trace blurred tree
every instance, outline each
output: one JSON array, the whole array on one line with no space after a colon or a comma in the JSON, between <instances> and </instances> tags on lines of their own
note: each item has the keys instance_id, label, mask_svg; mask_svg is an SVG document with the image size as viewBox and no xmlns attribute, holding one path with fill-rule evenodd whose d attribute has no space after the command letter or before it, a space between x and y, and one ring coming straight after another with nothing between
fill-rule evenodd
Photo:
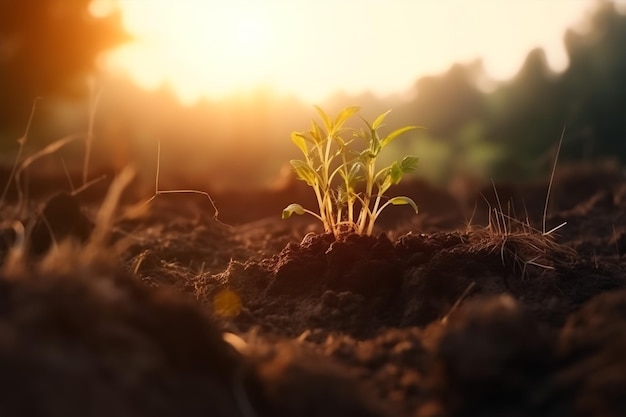
<instances>
[{"instance_id":1,"label":"blurred tree","mask_svg":"<svg viewBox=\"0 0 626 417\"><path fill-rule=\"evenodd\" d=\"M594 15L588 32L579 33L569 30L565 38L566 47L570 58L570 66L563 75L562 80L566 94L562 103L566 108L569 120L568 127L571 136L580 144L580 148L585 149L587 157L608 156L618 157L624 164L626 160L626 16L618 13L613 3L603 2Z\"/></svg>"},{"instance_id":2,"label":"blurred tree","mask_svg":"<svg viewBox=\"0 0 626 417\"><path fill-rule=\"evenodd\" d=\"M586 30L578 32L569 30L564 37L570 63L566 70L559 74L552 72L547 64L545 53L541 48L530 51L521 69L513 79L501 85L493 92L486 95L487 111L458 111L444 107L445 114L438 117L449 127L441 131L451 138L451 127L472 125L474 132L481 132L484 136L481 140L496 145L503 151L491 171L495 177L512 179L527 178L548 172L561 131L565 126L566 134L560 159L603 158L617 158L626 163L626 49L626 16L618 12L613 2L600 2ZM447 91L453 84L444 88L438 87L431 92L431 98L459 95L462 108L473 103L467 101L468 88L457 84L452 91ZM445 104L439 100L431 113Z\"/></svg>"},{"instance_id":3,"label":"blurred tree","mask_svg":"<svg viewBox=\"0 0 626 417\"><path fill-rule=\"evenodd\" d=\"M92 0L1 0L0 8L0 137L6 137L21 133L26 125L33 100L38 96L48 97L55 96L75 96L87 94L87 90L84 76L94 69L95 61L98 54L129 39L128 35L122 30L119 13L115 13L102 17L95 17L88 11Z\"/></svg>"},{"instance_id":4,"label":"blurred tree","mask_svg":"<svg viewBox=\"0 0 626 417\"><path fill-rule=\"evenodd\" d=\"M489 96L490 109L488 117L482 122L485 126L485 140L494 143L500 143L505 157L495 171L499 177L517 178L523 176L536 175L544 171L548 161L549 151L558 140L565 121L563 99L561 91L562 85L557 75L551 72L543 49L534 49L528 54L524 63L517 75L512 81L501 86Z\"/></svg>"},{"instance_id":5,"label":"blurred tree","mask_svg":"<svg viewBox=\"0 0 626 417\"><path fill-rule=\"evenodd\" d=\"M449 71L442 75L434 77L426 77L419 80L416 85L417 95L411 106L420 123L427 128L430 134L435 137L446 138L453 138L470 120L483 118L485 114L486 103L484 95L477 86L477 78L483 71L481 62L478 61L470 65L455 64Z\"/></svg>"}]
</instances>

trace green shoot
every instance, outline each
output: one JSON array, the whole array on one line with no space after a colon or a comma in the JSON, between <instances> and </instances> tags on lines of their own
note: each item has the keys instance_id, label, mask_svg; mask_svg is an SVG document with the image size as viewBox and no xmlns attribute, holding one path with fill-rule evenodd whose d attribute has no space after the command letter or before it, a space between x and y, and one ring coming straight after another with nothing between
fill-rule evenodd
<instances>
[{"instance_id":1,"label":"green shoot","mask_svg":"<svg viewBox=\"0 0 626 417\"><path fill-rule=\"evenodd\" d=\"M320 107L316 109L322 121L321 125L314 121L309 131L292 133L291 140L303 154L304 159L292 160L291 164L298 178L313 188L319 208L319 214L307 209L296 203L291 204L284 209L282 214L283 220L294 214L309 214L321 221L326 233L333 233L336 237L343 231L352 231L358 234L372 235L376 221L383 210L391 205L410 205L417 214L418 208L414 201L406 196L394 197L386 200L385 194L392 185L398 184L404 175L417 169L418 158L409 155L385 168L377 170L376 161L381 151L400 135L418 127L408 126L397 129L381 138L378 132L389 111L380 115L371 124L363 118L367 129L357 132L343 127L346 121L359 111L358 106L344 108L333 120ZM346 139L347 132L352 132L350 139Z\"/></svg>"}]
</instances>

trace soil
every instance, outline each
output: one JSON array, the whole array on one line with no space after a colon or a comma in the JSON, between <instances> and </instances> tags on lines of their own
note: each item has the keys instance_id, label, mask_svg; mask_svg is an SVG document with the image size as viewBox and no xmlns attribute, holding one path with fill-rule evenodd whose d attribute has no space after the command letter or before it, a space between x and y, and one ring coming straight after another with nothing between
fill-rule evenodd
<instances>
[{"instance_id":1,"label":"soil","mask_svg":"<svg viewBox=\"0 0 626 417\"><path fill-rule=\"evenodd\" d=\"M349 416L625 416L626 409L626 180L619 168L575 167L556 177L544 218L547 182L496 185L455 196L418 181L407 181L391 192L412 196L421 208L418 216L403 207L393 207L381 218L374 236L324 234L311 217L280 219L281 208L294 201L313 207L304 183L295 182L270 190L212 195L221 213L216 222L209 201L202 195L161 195L114 224L104 243L95 241L104 193L93 191L73 195L49 178L32 178L28 210L18 214L16 195L10 193L1 211L0 239L0 349L0 416L222 416L226 417ZM119 211L142 199L129 190Z\"/></svg>"}]
</instances>

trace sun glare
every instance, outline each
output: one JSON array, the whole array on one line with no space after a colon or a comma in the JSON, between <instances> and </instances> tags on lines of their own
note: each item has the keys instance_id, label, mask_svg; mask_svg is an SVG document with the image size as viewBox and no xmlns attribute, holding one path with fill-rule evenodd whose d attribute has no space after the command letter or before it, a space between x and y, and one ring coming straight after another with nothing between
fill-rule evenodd
<instances>
[{"instance_id":1,"label":"sun glare","mask_svg":"<svg viewBox=\"0 0 626 417\"><path fill-rule=\"evenodd\" d=\"M516 73L530 48L543 47L553 70L558 71L567 67L567 59L563 44L563 33L566 27L580 22L595 4L593 0L516 1L499 2L488 0L452 0L444 2L401 0L386 1L370 0L266 0L262 2L239 0L189 0L177 2L166 0L117 0L122 12L124 26L137 40L106 55L101 64L108 70L126 73L142 87L156 88L164 84L171 86L185 103L192 103L204 96L214 98L245 94L261 87L269 87L278 93L293 94L310 101L321 100L334 92L359 93L365 91L382 94L407 91L419 77L444 71L454 62L466 62L482 57L488 75L498 79L508 78ZM95 0L92 13L101 13L112 0Z\"/></svg>"},{"instance_id":2,"label":"sun glare","mask_svg":"<svg viewBox=\"0 0 626 417\"><path fill-rule=\"evenodd\" d=\"M115 51L105 59L108 67L125 69L137 83L145 87L155 88L164 83L170 84L185 102L194 102L200 95L223 96L252 88L262 81L258 76L267 72L269 65L268 50L271 39L271 28L261 9L238 7L231 2L226 9L216 9L211 2L182 2L156 1L148 3L139 1L121 2L125 27L137 40Z\"/></svg>"}]
</instances>

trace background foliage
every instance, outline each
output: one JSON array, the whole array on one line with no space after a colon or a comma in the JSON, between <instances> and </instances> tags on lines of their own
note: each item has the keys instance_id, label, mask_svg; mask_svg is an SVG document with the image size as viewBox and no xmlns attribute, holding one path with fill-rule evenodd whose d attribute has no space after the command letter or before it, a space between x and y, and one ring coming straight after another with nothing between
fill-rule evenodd
<instances>
[{"instance_id":1,"label":"background foliage","mask_svg":"<svg viewBox=\"0 0 626 417\"><path fill-rule=\"evenodd\" d=\"M290 131L306 129L315 110L293 97L277 97L267 88L221 101L205 100L192 107L182 107L167 86L153 92L140 90L127 80L97 73L95 64L98 54L127 40L116 14L98 19L87 14L88 0L3 0L0 5L0 149L9 156L25 126L34 96L43 96L47 104L38 116L32 143L46 143L86 125L88 90L84 81L89 74L96 75L103 93L97 118L95 147L100 147L100 163L118 167L128 162L154 164L157 137L163 144L163 174L224 187L266 184L275 178L289 159L296 156L289 140ZM571 65L562 73L551 73L542 49L531 50L517 76L504 83L490 85L480 61L454 65L446 73L417 80L410 90L401 96L377 97L368 93L352 97L341 93L320 104L331 114L348 105L359 104L366 119L393 108L387 120L390 128L406 125L421 125L427 129L410 133L411 137L398 143L389 159L397 159L399 154L414 154L420 156L419 174L441 183L461 174L479 179L528 178L547 173L562 129L566 127L563 160L588 160L612 158L626 165L626 16L619 13L611 2L601 2L586 32L570 31L563 37Z\"/></svg>"}]
</instances>

